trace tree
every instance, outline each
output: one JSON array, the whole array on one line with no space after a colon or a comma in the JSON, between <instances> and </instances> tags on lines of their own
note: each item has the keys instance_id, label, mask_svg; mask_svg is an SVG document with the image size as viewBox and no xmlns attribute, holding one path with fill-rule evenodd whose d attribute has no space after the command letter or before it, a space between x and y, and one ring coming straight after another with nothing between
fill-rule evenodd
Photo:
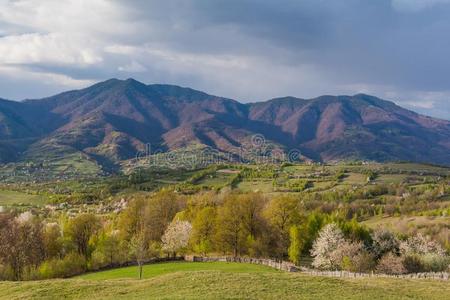
<instances>
[{"instance_id":1,"label":"tree","mask_svg":"<svg viewBox=\"0 0 450 300\"><path fill-rule=\"evenodd\" d=\"M230 195L226 197L223 206L219 208L216 229L216 239L218 246L218 248L224 251L231 251L235 257L240 253L247 237L247 232L244 232L244 228L242 225L242 213L240 199L235 195Z\"/></svg>"},{"instance_id":2,"label":"tree","mask_svg":"<svg viewBox=\"0 0 450 300\"><path fill-rule=\"evenodd\" d=\"M302 243L300 234L299 227L294 225L295 226L291 226L290 231L290 244L288 252L289 256L289 258L294 264L299 265L300 261L300 257L302 252Z\"/></svg>"},{"instance_id":3,"label":"tree","mask_svg":"<svg viewBox=\"0 0 450 300\"><path fill-rule=\"evenodd\" d=\"M135 260L138 265L139 269L139 279L142 279L142 273L143 265L148 257L148 244L146 241L146 239L143 231L136 233L131 239L130 242L130 251L131 255Z\"/></svg>"},{"instance_id":4,"label":"tree","mask_svg":"<svg viewBox=\"0 0 450 300\"><path fill-rule=\"evenodd\" d=\"M137 198L128 202L128 206L120 213L118 223L118 227L120 231L121 238L128 241L137 233L143 228L144 215L145 211L146 203L145 199L141 198Z\"/></svg>"},{"instance_id":5,"label":"tree","mask_svg":"<svg viewBox=\"0 0 450 300\"><path fill-rule=\"evenodd\" d=\"M329 256L330 269L341 269L349 271L353 271L357 269L356 260L361 253L362 255L365 251L362 242L358 241L359 242L353 242L346 240L340 242L334 250L329 253L328 258Z\"/></svg>"},{"instance_id":6,"label":"tree","mask_svg":"<svg viewBox=\"0 0 450 300\"><path fill-rule=\"evenodd\" d=\"M261 214L265 203L265 200L260 193L250 193L248 194L243 194L238 196L240 202L242 214L242 221L244 229L250 235L255 238L258 235L261 228L262 218Z\"/></svg>"},{"instance_id":7,"label":"tree","mask_svg":"<svg viewBox=\"0 0 450 300\"><path fill-rule=\"evenodd\" d=\"M335 223L330 223L323 228L319 233L318 237L315 241L311 250L311 254L314 259L312 265L317 268L322 269L331 269L335 264L331 256L332 253L337 249L340 244L344 242L344 237L342 232L339 228Z\"/></svg>"},{"instance_id":8,"label":"tree","mask_svg":"<svg viewBox=\"0 0 450 300\"><path fill-rule=\"evenodd\" d=\"M30 214L23 214L16 218L10 215L0 215L0 262L9 266L12 271L14 280L19 280L23 279L25 269L37 268L44 258L44 247L42 235L43 228L41 222Z\"/></svg>"},{"instance_id":9,"label":"tree","mask_svg":"<svg viewBox=\"0 0 450 300\"><path fill-rule=\"evenodd\" d=\"M19 235L19 224L14 220L13 216L5 214L0 214L0 259L1 263L10 267L12 271L13 280L20 280L22 276L22 272L25 264L25 260L23 256L23 252L19 250L24 249Z\"/></svg>"},{"instance_id":10,"label":"tree","mask_svg":"<svg viewBox=\"0 0 450 300\"><path fill-rule=\"evenodd\" d=\"M146 205L144 219L144 224L145 234L148 239L152 241L160 241L168 225L173 219L177 213L182 209L184 200L179 196L173 192L168 190L162 190L150 198Z\"/></svg>"},{"instance_id":11,"label":"tree","mask_svg":"<svg viewBox=\"0 0 450 300\"><path fill-rule=\"evenodd\" d=\"M406 273L406 270L403 264L403 262L402 258L390 252L388 252L380 259L376 268L377 273L390 274L396 275Z\"/></svg>"},{"instance_id":12,"label":"tree","mask_svg":"<svg viewBox=\"0 0 450 300\"><path fill-rule=\"evenodd\" d=\"M385 254L391 252L398 255L400 242L391 231L384 229L376 229L372 235L372 241L373 239L372 247L372 251L377 258L381 258Z\"/></svg>"},{"instance_id":13,"label":"tree","mask_svg":"<svg viewBox=\"0 0 450 300\"><path fill-rule=\"evenodd\" d=\"M269 223L273 228L273 233L278 237L279 243L279 255L284 257L287 252L289 244L289 230L292 225L296 225L300 222L299 203L297 199L293 197L289 196L280 196L272 199L267 206L264 213Z\"/></svg>"},{"instance_id":14,"label":"tree","mask_svg":"<svg viewBox=\"0 0 450 300\"><path fill-rule=\"evenodd\" d=\"M82 255L86 258L89 256L89 251L88 247L90 238L95 234L100 227L100 223L98 219L95 215L91 214L81 214L72 219L70 219L67 225L66 233L76 246L78 253Z\"/></svg>"},{"instance_id":15,"label":"tree","mask_svg":"<svg viewBox=\"0 0 450 300\"><path fill-rule=\"evenodd\" d=\"M424 236L420 233L409 238L405 241L401 242L400 247L400 253L404 256L403 263L408 272L417 273L415 272L443 270L447 269L449 264L449 258L446 254L445 251L441 245L435 241L431 240L428 236Z\"/></svg>"},{"instance_id":16,"label":"tree","mask_svg":"<svg viewBox=\"0 0 450 300\"><path fill-rule=\"evenodd\" d=\"M309 254L312 247L313 243L317 237L321 228L327 223L327 218L322 214L314 212L308 215L306 222L301 226L301 231L303 234L303 254Z\"/></svg>"},{"instance_id":17,"label":"tree","mask_svg":"<svg viewBox=\"0 0 450 300\"><path fill-rule=\"evenodd\" d=\"M192 229L192 225L186 221L174 220L168 227L165 232L162 238L162 249L168 253L172 253L174 257L176 257L176 253L181 250L187 248L189 240Z\"/></svg>"},{"instance_id":18,"label":"tree","mask_svg":"<svg viewBox=\"0 0 450 300\"><path fill-rule=\"evenodd\" d=\"M351 239L352 240L359 240L364 241L366 245L370 245L372 241L371 242L371 237L369 229L365 226L359 223L356 219L356 217L354 217L351 221L347 221L339 222L339 226L345 236L346 237Z\"/></svg>"},{"instance_id":19,"label":"tree","mask_svg":"<svg viewBox=\"0 0 450 300\"><path fill-rule=\"evenodd\" d=\"M442 256L445 256L445 251L441 245L435 241L431 240L428 236L425 236L419 233L414 236L409 238L405 241L400 244L400 250L402 254L407 255L419 255L434 254Z\"/></svg>"},{"instance_id":20,"label":"tree","mask_svg":"<svg viewBox=\"0 0 450 300\"><path fill-rule=\"evenodd\" d=\"M122 262L126 260L124 253L123 244L119 238L119 233L117 230L107 231L103 230L99 235L95 243L95 250L92 254L92 263L98 267L100 266L113 265Z\"/></svg>"},{"instance_id":21,"label":"tree","mask_svg":"<svg viewBox=\"0 0 450 300\"><path fill-rule=\"evenodd\" d=\"M192 223L192 230L191 241L193 245L196 252L200 252L204 255L211 250L215 231L216 213L216 209L212 207L205 207L197 213Z\"/></svg>"},{"instance_id":22,"label":"tree","mask_svg":"<svg viewBox=\"0 0 450 300\"><path fill-rule=\"evenodd\" d=\"M45 252L45 258L48 259L52 258L61 257L62 255L63 248L61 230L57 223L47 223L44 228L43 235L43 240Z\"/></svg>"},{"instance_id":23,"label":"tree","mask_svg":"<svg viewBox=\"0 0 450 300\"><path fill-rule=\"evenodd\" d=\"M43 240L43 226L41 221L35 217L33 217L25 221L19 222L19 230L18 237L20 242L21 248L19 251L21 251L25 261L26 265L32 268L37 268L44 259L45 257L45 250Z\"/></svg>"}]
</instances>

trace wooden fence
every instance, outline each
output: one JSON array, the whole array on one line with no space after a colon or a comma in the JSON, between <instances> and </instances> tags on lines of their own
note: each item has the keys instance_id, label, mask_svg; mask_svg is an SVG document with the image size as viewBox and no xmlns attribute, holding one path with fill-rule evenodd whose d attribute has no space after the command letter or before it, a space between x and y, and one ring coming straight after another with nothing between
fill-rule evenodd
<instances>
[{"instance_id":1,"label":"wooden fence","mask_svg":"<svg viewBox=\"0 0 450 300\"><path fill-rule=\"evenodd\" d=\"M301 268L301 272L305 274L316 276L338 277L347 278L375 277L382 278L392 278L415 279L428 279L449 280L450 274L447 272L434 272L414 273L397 275L379 274L371 272L372 273L357 273L345 271L321 271Z\"/></svg>"},{"instance_id":2,"label":"wooden fence","mask_svg":"<svg viewBox=\"0 0 450 300\"><path fill-rule=\"evenodd\" d=\"M278 261L270 259L255 258L241 257L230 257L226 256L220 257L212 257L190 256L185 256L185 261L198 262L218 262L216 261L229 262L248 263L268 266L280 270L290 272L296 272L300 269L293 264L294 263L283 261Z\"/></svg>"},{"instance_id":3,"label":"wooden fence","mask_svg":"<svg viewBox=\"0 0 450 300\"><path fill-rule=\"evenodd\" d=\"M217 257L206 257L189 255L184 257L185 261L198 262L215 262L217 261L228 262L249 263L268 266L280 270L290 272L300 272L304 274L316 276L336 277L347 278L367 278L371 277L378 278L393 278L416 279L426 279L449 280L450 276L449 272L436 272L416 273L397 275L379 274L371 272L372 273L359 273L344 271L323 271L315 270L303 267L299 267L290 262L273 260L271 259L254 258L242 257L231 257L227 256Z\"/></svg>"}]
</instances>

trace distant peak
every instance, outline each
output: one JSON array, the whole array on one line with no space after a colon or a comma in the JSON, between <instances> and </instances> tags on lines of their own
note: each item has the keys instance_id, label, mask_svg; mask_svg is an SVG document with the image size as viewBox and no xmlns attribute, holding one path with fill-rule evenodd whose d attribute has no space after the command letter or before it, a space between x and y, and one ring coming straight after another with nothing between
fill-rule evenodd
<instances>
[{"instance_id":1,"label":"distant peak","mask_svg":"<svg viewBox=\"0 0 450 300\"><path fill-rule=\"evenodd\" d=\"M134 83L138 83L143 84L143 83L133 78L128 78L124 81Z\"/></svg>"},{"instance_id":2,"label":"distant peak","mask_svg":"<svg viewBox=\"0 0 450 300\"><path fill-rule=\"evenodd\" d=\"M126 80L116 78L112 78L98 83L99 84L140 84L145 85L145 84L136 80L132 78L124 79Z\"/></svg>"}]
</instances>

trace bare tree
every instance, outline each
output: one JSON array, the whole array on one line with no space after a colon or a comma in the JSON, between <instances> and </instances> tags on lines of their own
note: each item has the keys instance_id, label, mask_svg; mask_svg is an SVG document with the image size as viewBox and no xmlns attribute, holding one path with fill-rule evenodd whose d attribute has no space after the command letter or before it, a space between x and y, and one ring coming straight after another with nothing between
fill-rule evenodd
<instances>
[{"instance_id":1,"label":"bare tree","mask_svg":"<svg viewBox=\"0 0 450 300\"><path fill-rule=\"evenodd\" d=\"M140 231L131 238L130 245L130 251L135 260L138 265L139 269L139 279L142 279L143 267L143 265L148 257L148 244L144 235L143 231Z\"/></svg>"}]
</instances>

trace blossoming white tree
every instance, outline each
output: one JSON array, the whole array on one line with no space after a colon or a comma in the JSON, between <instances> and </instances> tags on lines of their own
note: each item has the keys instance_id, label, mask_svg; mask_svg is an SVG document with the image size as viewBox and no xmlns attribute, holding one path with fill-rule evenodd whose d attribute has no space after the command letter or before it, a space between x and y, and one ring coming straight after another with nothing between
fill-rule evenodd
<instances>
[{"instance_id":1,"label":"blossoming white tree","mask_svg":"<svg viewBox=\"0 0 450 300\"><path fill-rule=\"evenodd\" d=\"M162 249L168 253L172 253L174 257L177 252L187 247L191 233L192 229L192 225L186 221L174 220L168 227L165 232L162 238Z\"/></svg>"},{"instance_id":2,"label":"blossoming white tree","mask_svg":"<svg viewBox=\"0 0 450 300\"><path fill-rule=\"evenodd\" d=\"M319 236L315 241L311 250L311 254L314 258L312 265L316 268L323 269L330 269L337 264L333 260L333 253L338 247L340 245L345 242L343 234L336 224L332 223L327 225L319 232Z\"/></svg>"},{"instance_id":3,"label":"blossoming white tree","mask_svg":"<svg viewBox=\"0 0 450 300\"><path fill-rule=\"evenodd\" d=\"M427 236L425 236L419 233L414 236L409 238L405 241L400 244L400 251L405 255L412 255L410 254L422 255L433 254L441 256L445 256L445 251L440 244L431 239Z\"/></svg>"}]
</instances>

